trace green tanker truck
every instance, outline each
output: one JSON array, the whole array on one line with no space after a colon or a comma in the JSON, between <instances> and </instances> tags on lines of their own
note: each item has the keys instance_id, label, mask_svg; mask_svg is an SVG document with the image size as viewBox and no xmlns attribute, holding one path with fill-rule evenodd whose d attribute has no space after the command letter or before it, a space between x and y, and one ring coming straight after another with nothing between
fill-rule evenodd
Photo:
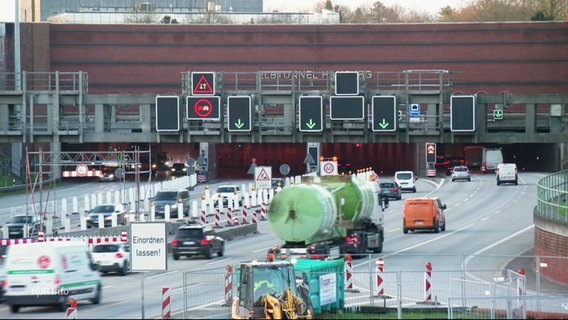
<instances>
[{"instance_id":1,"label":"green tanker truck","mask_svg":"<svg viewBox=\"0 0 568 320\"><path fill-rule=\"evenodd\" d=\"M382 252L384 239L383 216L384 209L388 207L388 198L382 198L377 190L373 186L374 182L369 182L350 175L338 175L336 176L310 176L302 177L302 182L283 189L275 194L267 210L267 219L273 231L284 243L269 249L269 258L285 259L293 256L315 258L338 257L348 253L355 257L364 255L369 251L376 253Z\"/></svg>"}]
</instances>

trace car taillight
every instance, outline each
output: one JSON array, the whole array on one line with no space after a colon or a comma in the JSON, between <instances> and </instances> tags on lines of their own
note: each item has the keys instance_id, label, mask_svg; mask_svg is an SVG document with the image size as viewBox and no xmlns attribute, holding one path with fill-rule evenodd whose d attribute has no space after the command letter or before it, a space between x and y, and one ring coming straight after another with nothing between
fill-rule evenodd
<instances>
[{"instance_id":1,"label":"car taillight","mask_svg":"<svg viewBox=\"0 0 568 320\"><path fill-rule=\"evenodd\" d=\"M122 258L123 256L124 255L120 252L116 252L118 253L115 253L115 258Z\"/></svg>"},{"instance_id":2,"label":"car taillight","mask_svg":"<svg viewBox=\"0 0 568 320\"><path fill-rule=\"evenodd\" d=\"M171 245L176 246L178 243L177 239L173 239L171 242Z\"/></svg>"},{"instance_id":3,"label":"car taillight","mask_svg":"<svg viewBox=\"0 0 568 320\"><path fill-rule=\"evenodd\" d=\"M396 191L397 189L398 188L394 187L390 189L392 191Z\"/></svg>"},{"instance_id":4,"label":"car taillight","mask_svg":"<svg viewBox=\"0 0 568 320\"><path fill-rule=\"evenodd\" d=\"M209 240L205 238L206 239L202 239L200 243L202 244L200 245L207 245L209 242Z\"/></svg>"}]
</instances>

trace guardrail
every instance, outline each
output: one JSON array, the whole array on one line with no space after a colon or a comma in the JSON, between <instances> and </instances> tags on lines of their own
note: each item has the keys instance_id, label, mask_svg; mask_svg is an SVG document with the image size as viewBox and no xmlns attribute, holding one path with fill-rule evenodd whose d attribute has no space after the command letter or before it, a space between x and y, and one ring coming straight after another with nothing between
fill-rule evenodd
<instances>
[{"instance_id":1,"label":"guardrail","mask_svg":"<svg viewBox=\"0 0 568 320\"><path fill-rule=\"evenodd\" d=\"M568 170L563 170L540 179L537 183L537 204L535 212L537 215L556 221L568 224Z\"/></svg>"}]
</instances>

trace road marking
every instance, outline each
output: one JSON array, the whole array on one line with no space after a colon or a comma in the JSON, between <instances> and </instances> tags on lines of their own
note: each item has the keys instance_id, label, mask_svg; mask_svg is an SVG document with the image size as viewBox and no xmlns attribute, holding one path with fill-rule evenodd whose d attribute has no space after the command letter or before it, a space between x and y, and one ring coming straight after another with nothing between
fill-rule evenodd
<instances>
[{"instance_id":1,"label":"road marking","mask_svg":"<svg viewBox=\"0 0 568 320\"><path fill-rule=\"evenodd\" d=\"M172 274L180 272L177 270L173 270L173 271L162 273L150 276L145 277L145 279L149 279L156 278L158 277Z\"/></svg>"},{"instance_id":2,"label":"road marking","mask_svg":"<svg viewBox=\"0 0 568 320\"><path fill-rule=\"evenodd\" d=\"M119 301L112 303L106 303L103 305L98 306L87 309L81 309L80 312L83 313L89 313L95 311L97 311L103 309L107 309L107 308L123 304L124 304L130 301L128 300L121 300L123 301Z\"/></svg>"}]
</instances>

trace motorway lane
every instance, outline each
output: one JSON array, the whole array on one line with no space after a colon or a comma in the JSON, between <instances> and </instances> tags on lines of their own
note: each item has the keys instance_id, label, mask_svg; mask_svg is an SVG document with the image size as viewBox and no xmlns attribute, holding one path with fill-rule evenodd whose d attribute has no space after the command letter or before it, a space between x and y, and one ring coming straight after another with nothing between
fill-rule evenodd
<instances>
[{"instance_id":1,"label":"motorway lane","mask_svg":"<svg viewBox=\"0 0 568 320\"><path fill-rule=\"evenodd\" d=\"M386 240L383 254L373 254L367 260L354 260L354 269L358 272L366 272L374 269L374 262L377 257L382 257L385 262L385 270L412 270L423 271L425 260L431 260L435 257L458 257L478 253L489 254L495 252L504 255L517 254L521 251L520 247L510 245L511 241L522 243L522 248L532 245L531 232L526 230L527 226L532 224L532 209L536 201L535 183L543 174L522 173L520 186L496 186L493 175L475 175L471 182L452 182L447 178L428 179L422 178L418 180L418 191L414 193L403 193L403 199L413 197L429 195L438 195L448 206L448 229L438 234L428 233L411 233L403 235L401 225L402 201L390 201L390 208L385 211ZM242 261L257 259L263 259L268 248L279 241L271 232L267 222L263 221L259 225L259 233L227 242L226 256L222 258L216 257L210 261L192 258L175 261L168 257L168 272L146 274L144 282L145 292L145 317L157 317L160 313L160 291L163 286L172 287L172 312L178 315L183 306L182 272L208 269L221 271L228 264L235 265ZM141 274L131 274L125 277L115 276L103 276L104 291L102 304L97 306L85 304L79 306L86 317L110 318L141 317ZM3 306L0 310L0 318L53 318L56 313L50 309L40 308L24 308L21 313L13 315ZM433 261L432 265L461 270L460 259L447 258L442 261ZM507 257L501 256L488 260L499 266L504 264ZM192 294L204 295L197 286L188 288ZM369 273L363 273L363 278L357 281L369 283ZM218 297L223 292L209 292L210 297ZM469 259L467 264L476 265L475 259ZM192 303L199 303L198 299L192 299ZM368 291L360 294L368 297Z\"/></svg>"}]
</instances>

